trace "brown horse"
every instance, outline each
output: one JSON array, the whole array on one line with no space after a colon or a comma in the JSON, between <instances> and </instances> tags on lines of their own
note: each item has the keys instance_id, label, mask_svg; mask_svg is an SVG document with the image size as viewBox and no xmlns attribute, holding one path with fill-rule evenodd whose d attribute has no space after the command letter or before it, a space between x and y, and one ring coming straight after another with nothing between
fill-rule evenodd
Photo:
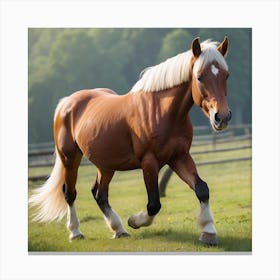
<instances>
[{"instance_id":1,"label":"brown horse","mask_svg":"<svg viewBox=\"0 0 280 280\"><path fill-rule=\"evenodd\" d=\"M148 197L147 210L131 216L128 221L129 226L135 229L151 225L155 216L161 208L158 187L158 175L161 168L167 164L177 173L179 177L193 189L201 205L198 223L202 228L201 241L208 244L217 244L217 238L209 203L209 190L207 185L198 175L195 164L189 153L193 135L192 126L189 116L189 112L194 103L200 107L209 119L214 130L221 130L225 128L231 117L226 98L226 82L228 75L228 68L224 58L227 52L228 40L226 36L221 44L208 40L200 44L197 37L192 43L191 50L177 55L156 66L148 68L129 93L121 96L111 90L102 88L79 91L61 100L57 107L54 118L54 137L56 149L56 158L55 165L49 179L41 188L37 189L30 199L31 206L37 207L35 220L44 222L62 218L67 211L67 227L70 232L70 240L84 238L79 228L79 222L75 208L77 171L84 154L97 168L97 179L92 188L92 194L104 215L106 222L113 232L115 238L128 236L120 218L111 207L108 201L109 184L116 170L142 169Z\"/></svg>"}]
</instances>

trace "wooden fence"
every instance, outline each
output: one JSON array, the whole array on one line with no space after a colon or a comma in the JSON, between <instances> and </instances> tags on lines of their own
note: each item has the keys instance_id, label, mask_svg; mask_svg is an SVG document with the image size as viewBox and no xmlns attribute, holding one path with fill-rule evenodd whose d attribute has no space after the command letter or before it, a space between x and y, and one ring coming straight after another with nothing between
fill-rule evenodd
<instances>
[{"instance_id":1,"label":"wooden fence","mask_svg":"<svg viewBox=\"0 0 280 280\"><path fill-rule=\"evenodd\" d=\"M213 153L224 153L243 150L251 150L251 141L252 129L251 125L235 125L229 127L226 131L218 133L213 132L210 127L206 126L194 127L194 133L193 144L192 146L193 150L191 153L193 156L202 155ZM54 145L52 141L48 143L42 143L29 145L28 160L28 169L42 167L51 167L54 163ZM219 160L201 161L196 163L197 165L220 164L229 162L244 161L251 160L251 156L245 156L243 157L227 157ZM29 176L28 180L39 180L46 179L47 175L39 175L35 176ZM81 165L87 165L92 164L87 159L83 158ZM242 141L246 141L247 145L239 145L232 147L235 142L241 143ZM232 144L227 147L219 148L222 143ZM208 144L208 149L198 150L200 146L204 146Z\"/></svg>"}]
</instances>

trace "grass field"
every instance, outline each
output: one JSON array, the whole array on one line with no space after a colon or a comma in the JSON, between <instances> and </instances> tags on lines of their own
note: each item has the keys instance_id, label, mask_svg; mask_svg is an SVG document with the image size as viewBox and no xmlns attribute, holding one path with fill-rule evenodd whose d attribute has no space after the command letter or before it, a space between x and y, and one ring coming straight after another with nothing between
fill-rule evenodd
<instances>
[{"instance_id":1,"label":"grass field","mask_svg":"<svg viewBox=\"0 0 280 280\"><path fill-rule=\"evenodd\" d=\"M135 230L127 226L127 220L130 215L145 209L147 202L146 194L141 171L137 170L125 172L116 172L110 186L109 198L111 205L120 216L131 237L122 239L111 239L112 235L106 225L100 210L92 197L90 189L95 180L96 170L94 166L80 166L77 187L78 193L76 203L81 229L85 236L85 240L78 240L71 243L68 242L68 232L65 225L66 219L59 223L55 222L44 224L31 222L32 209L29 210L28 247L30 252L166 252L251 252L252 248L251 185L251 160L231 163L202 166L198 167L199 175L207 182L210 189L211 208L215 218L215 225L218 231L219 245L215 247L208 247L202 244L198 240L200 233L196 220L199 204L194 192L177 177L174 173L167 187L166 196L161 199L162 208L152 226ZM197 162L235 156L250 156L251 152L250 149L235 152L210 155L199 155L195 160ZM50 173L51 168L31 168L28 173L32 175ZM42 182L29 182L29 192ZM207 149L206 145L197 149ZM242 146L247 143L237 143Z\"/></svg>"}]
</instances>

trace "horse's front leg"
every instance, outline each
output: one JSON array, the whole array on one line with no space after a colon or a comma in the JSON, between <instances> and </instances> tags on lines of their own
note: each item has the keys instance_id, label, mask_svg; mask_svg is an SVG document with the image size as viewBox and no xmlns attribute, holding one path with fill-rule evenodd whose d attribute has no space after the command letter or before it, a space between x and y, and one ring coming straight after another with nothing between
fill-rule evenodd
<instances>
[{"instance_id":1,"label":"horse's front leg","mask_svg":"<svg viewBox=\"0 0 280 280\"><path fill-rule=\"evenodd\" d=\"M217 245L218 241L217 240L217 232L214 225L214 219L210 208L209 197L209 190L206 182L205 182L198 176L195 164L190 154L186 155L173 161L170 164L170 166L184 182L186 182L195 192L198 199L200 203L200 211L198 217L198 224L201 228L202 232L199 238L200 241L209 245Z\"/></svg>"},{"instance_id":2,"label":"horse's front leg","mask_svg":"<svg viewBox=\"0 0 280 280\"><path fill-rule=\"evenodd\" d=\"M141 164L142 169L146 188L148 197L147 211L142 211L138 213L131 216L128 220L128 225L135 229L143 226L147 226L151 225L153 221L155 216L159 211L161 207L159 195L158 184L158 176L159 170L158 163L155 157L151 154L147 154L147 155L143 157Z\"/></svg>"}]
</instances>

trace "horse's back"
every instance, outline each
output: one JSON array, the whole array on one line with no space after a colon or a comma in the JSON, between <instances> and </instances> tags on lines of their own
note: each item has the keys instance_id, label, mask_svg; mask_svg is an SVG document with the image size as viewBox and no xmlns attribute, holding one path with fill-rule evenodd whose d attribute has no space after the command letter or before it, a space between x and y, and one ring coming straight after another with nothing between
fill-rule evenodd
<instances>
[{"instance_id":1,"label":"horse's back","mask_svg":"<svg viewBox=\"0 0 280 280\"><path fill-rule=\"evenodd\" d=\"M88 89L80 90L74 93L67 97L69 101L72 106L79 106L81 102L82 103L86 103L94 99L106 96L118 96L118 94L112 90L107 88L96 88L94 89Z\"/></svg>"},{"instance_id":2,"label":"horse's back","mask_svg":"<svg viewBox=\"0 0 280 280\"><path fill-rule=\"evenodd\" d=\"M106 96L118 96L117 93L110 89L106 88L98 88L94 89L86 89L77 91L70 95L61 99L56 109L55 116L55 117L59 114L61 118L67 118L68 115L73 115L75 122L77 121L77 117L79 117L87 107L89 103L93 101L95 99Z\"/></svg>"}]
</instances>

